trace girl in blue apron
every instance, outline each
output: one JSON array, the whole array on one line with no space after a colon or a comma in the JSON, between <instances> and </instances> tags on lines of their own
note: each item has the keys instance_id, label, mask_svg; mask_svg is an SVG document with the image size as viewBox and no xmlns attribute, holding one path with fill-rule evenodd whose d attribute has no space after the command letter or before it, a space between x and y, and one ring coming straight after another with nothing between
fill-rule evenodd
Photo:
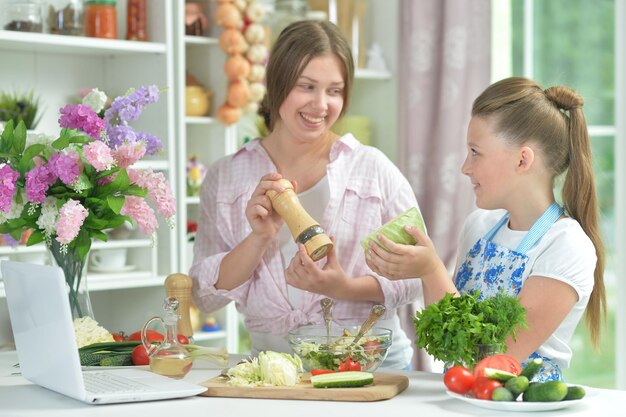
<instances>
[{"instance_id":1,"label":"girl in blue apron","mask_svg":"<svg viewBox=\"0 0 626 417\"><path fill-rule=\"evenodd\" d=\"M390 279L421 278L426 304L437 302L447 293L460 295L479 290L482 298L491 297L500 291L517 296L527 311L528 328L518 333L516 340L507 340L507 352L525 365L531 359L541 357L545 364L534 380L563 380L562 368L568 367L572 352L567 344L584 312L593 344L597 346L605 303L603 278L604 252L598 225L599 215L591 161L590 145L580 95L568 87L554 87L544 90L531 80L520 78L509 78L491 85L474 101L467 139L468 154L461 171L471 179L479 209L468 217L461 234L459 253L465 256L458 260L454 280L450 277L431 240L417 228L405 228L418 242L415 246L395 244L383 236L378 237L388 250L372 242L366 256L367 265L376 273ZM566 172L562 193L563 207L556 203L553 193L555 177Z\"/></svg>"}]
</instances>

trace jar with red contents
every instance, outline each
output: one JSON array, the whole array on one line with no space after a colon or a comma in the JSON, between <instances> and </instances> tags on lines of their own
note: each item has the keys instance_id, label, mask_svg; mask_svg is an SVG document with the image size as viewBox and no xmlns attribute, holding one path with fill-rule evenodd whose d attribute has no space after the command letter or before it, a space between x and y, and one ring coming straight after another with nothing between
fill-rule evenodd
<instances>
[{"instance_id":1,"label":"jar with red contents","mask_svg":"<svg viewBox=\"0 0 626 417\"><path fill-rule=\"evenodd\" d=\"M85 35L89 37L112 39L117 39L117 23L116 0L86 0L84 7L84 25Z\"/></svg>"},{"instance_id":2,"label":"jar with red contents","mask_svg":"<svg viewBox=\"0 0 626 417\"><path fill-rule=\"evenodd\" d=\"M148 39L146 28L146 0L128 0L127 7L127 33L126 40L147 41Z\"/></svg>"}]
</instances>

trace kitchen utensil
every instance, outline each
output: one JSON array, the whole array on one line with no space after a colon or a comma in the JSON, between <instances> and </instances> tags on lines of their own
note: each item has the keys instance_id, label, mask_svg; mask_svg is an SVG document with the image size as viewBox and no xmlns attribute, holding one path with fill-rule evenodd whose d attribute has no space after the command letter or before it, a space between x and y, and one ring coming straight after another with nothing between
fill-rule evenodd
<instances>
[{"instance_id":1,"label":"kitchen utensil","mask_svg":"<svg viewBox=\"0 0 626 417\"><path fill-rule=\"evenodd\" d=\"M374 305L371 310L369 316L361 326L359 331L350 345L350 348L354 347L357 343L363 336L367 332L371 329L376 321L385 313L386 309L383 305Z\"/></svg>"},{"instance_id":2,"label":"kitchen utensil","mask_svg":"<svg viewBox=\"0 0 626 417\"><path fill-rule=\"evenodd\" d=\"M330 329L332 321L332 310L334 303L332 299L328 298L322 298L320 302L326 327L327 344L330 344Z\"/></svg>"}]
</instances>

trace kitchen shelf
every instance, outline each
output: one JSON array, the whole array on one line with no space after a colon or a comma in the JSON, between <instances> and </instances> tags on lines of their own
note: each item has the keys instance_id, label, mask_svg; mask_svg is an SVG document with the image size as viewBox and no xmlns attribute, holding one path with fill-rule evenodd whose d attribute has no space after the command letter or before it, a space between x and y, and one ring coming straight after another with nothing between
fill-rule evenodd
<instances>
[{"instance_id":1,"label":"kitchen shelf","mask_svg":"<svg viewBox=\"0 0 626 417\"><path fill-rule=\"evenodd\" d=\"M143 239L138 239L110 240L106 242L100 241L96 241L92 243L91 250L121 248L150 248L154 245L151 239L141 238ZM42 243L36 245L30 246L19 245L15 247L5 246L0 246L0 255L8 254L29 253L39 253L47 251L46 246Z\"/></svg>"},{"instance_id":2,"label":"kitchen shelf","mask_svg":"<svg viewBox=\"0 0 626 417\"><path fill-rule=\"evenodd\" d=\"M227 332L223 330L218 330L220 331L204 332L202 331L194 332L193 337L194 341L198 342L199 341L217 340L226 338L227 334Z\"/></svg>"},{"instance_id":3,"label":"kitchen shelf","mask_svg":"<svg viewBox=\"0 0 626 417\"><path fill-rule=\"evenodd\" d=\"M209 45L213 46L215 45L219 45L219 41L217 38L200 36L184 36L184 43L189 46L198 46Z\"/></svg>"},{"instance_id":4,"label":"kitchen shelf","mask_svg":"<svg viewBox=\"0 0 626 417\"><path fill-rule=\"evenodd\" d=\"M164 171L169 169L170 165L168 161L164 160L142 160L135 162L132 167L136 169L151 169L155 171Z\"/></svg>"},{"instance_id":5,"label":"kitchen shelf","mask_svg":"<svg viewBox=\"0 0 626 417\"><path fill-rule=\"evenodd\" d=\"M198 196L193 196L189 197L186 197L186 204L189 205L195 205L200 204L200 197Z\"/></svg>"},{"instance_id":6,"label":"kitchen shelf","mask_svg":"<svg viewBox=\"0 0 626 417\"><path fill-rule=\"evenodd\" d=\"M189 125L193 124L194 125L209 125L215 123L216 123L216 119L211 117L198 117L186 116L185 119L185 123Z\"/></svg>"},{"instance_id":7,"label":"kitchen shelf","mask_svg":"<svg viewBox=\"0 0 626 417\"><path fill-rule=\"evenodd\" d=\"M357 69L355 72L355 78L362 80L391 80L391 73L387 71L380 71L365 69Z\"/></svg>"},{"instance_id":8,"label":"kitchen shelf","mask_svg":"<svg viewBox=\"0 0 626 417\"><path fill-rule=\"evenodd\" d=\"M22 52L32 52L50 54L60 54L108 56L112 55L165 54L167 49L164 43L101 39L87 37L58 35L0 30L0 49Z\"/></svg>"}]
</instances>

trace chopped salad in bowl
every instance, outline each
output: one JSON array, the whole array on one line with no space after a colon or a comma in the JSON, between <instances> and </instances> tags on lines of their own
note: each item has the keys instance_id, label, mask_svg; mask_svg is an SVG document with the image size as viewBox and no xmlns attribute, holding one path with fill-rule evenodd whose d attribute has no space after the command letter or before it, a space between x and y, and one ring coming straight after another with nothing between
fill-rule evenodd
<instances>
[{"instance_id":1,"label":"chopped salad in bowl","mask_svg":"<svg viewBox=\"0 0 626 417\"><path fill-rule=\"evenodd\" d=\"M304 369L314 374L323 373L320 371L359 371L374 372L383 362L392 343L392 330L384 328L375 327L369 331L353 345L353 341L359 330L359 326L331 326L330 337L327 337L325 325L307 325L289 332L288 339L293 352L302 360Z\"/></svg>"}]
</instances>

